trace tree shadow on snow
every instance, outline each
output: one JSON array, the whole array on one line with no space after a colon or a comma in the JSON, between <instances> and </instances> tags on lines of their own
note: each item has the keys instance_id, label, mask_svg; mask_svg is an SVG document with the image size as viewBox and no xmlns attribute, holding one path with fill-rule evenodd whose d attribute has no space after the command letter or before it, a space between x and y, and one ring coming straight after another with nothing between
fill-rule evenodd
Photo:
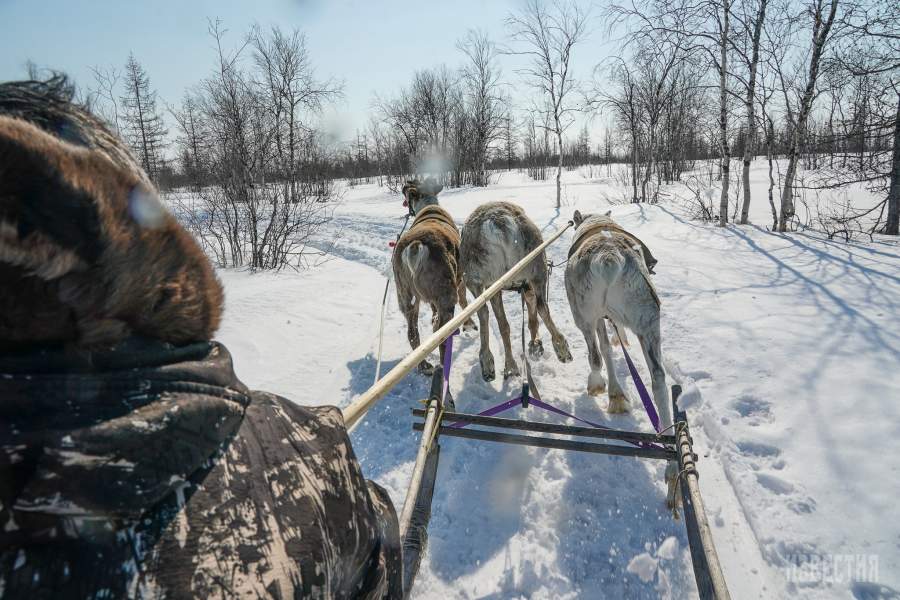
<instances>
[{"instance_id":1,"label":"tree shadow on snow","mask_svg":"<svg viewBox=\"0 0 900 600\"><path fill-rule=\"evenodd\" d=\"M553 216L541 229L541 234L543 235L549 231L552 234L555 230L555 224L561 215L561 208L556 208L554 211Z\"/></svg>"},{"instance_id":2,"label":"tree shadow on snow","mask_svg":"<svg viewBox=\"0 0 900 600\"><path fill-rule=\"evenodd\" d=\"M788 398L794 389L817 390L828 375L846 370L845 359L861 354L883 355L886 363L900 362L900 336L875 317L900 313L900 301L896 292L900 279L886 268L894 264L882 258L892 256L882 250L888 246L838 243L812 233L774 233L756 225L717 227L690 221L663 206L659 208L673 219L693 229L698 235L689 243L709 249L713 256L719 257L725 267L746 275L739 285L726 286L713 281L704 288L692 283L690 276L681 275L679 281L683 291L680 308L689 307L692 298L700 300L715 294L735 292L762 293L775 302L772 312L758 318L779 318L783 322L777 334L786 339L809 340L807 360L775 374L782 383L784 396ZM855 464L840 452L839 428L828 420L829 411L822 408L822 404L834 402L835 398L827 393L809 394L805 411L809 416L807 423L821 441L819 445L835 475L847 481L854 481ZM708 315L707 326L733 328L744 347L763 353L772 342L772 329L760 330L753 320L735 318L734 314ZM807 321L797 318L797 298L814 312L820 332L813 337L804 327ZM861 503L869 503L871 495L861 488L851 491ZM869 393L862 401L875 403ZM874 405L856 410L878 410ZM666 282L664 268L660 273ZM683 332L693 336L698 332Z\"/></svg>"}]
</instances>

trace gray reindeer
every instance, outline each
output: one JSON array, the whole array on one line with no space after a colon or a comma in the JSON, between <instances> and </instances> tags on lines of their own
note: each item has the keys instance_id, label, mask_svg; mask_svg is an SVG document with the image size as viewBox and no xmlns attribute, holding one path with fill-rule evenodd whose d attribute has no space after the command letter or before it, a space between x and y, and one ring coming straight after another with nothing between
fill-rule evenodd
<instances>
[{"instance_id":1,"label":"gray reindeer","mask_svg":"<svg viewBox=\"0 0 900 600\"><path fill-rule=\"evenodd\" d=\"M478 207L468 218L463 229L460 250L461 267L466 286L477 297L543 241L539 230L519 206L506 202L491 202ZM505 290L523 293L527 306L530 335L529 354L535 358L543 355L543 346L538 334L538 314L550 333L554 350L560 362L570 362L572 358L567 342L551 318L545 295L548 276L546 255L542 252ZM505 354L504 379L521 373L512 352L509 326L502 302L502 294L496 294L490 302L501 333ZM494 358L489 347L489 313L486 305L478 311L481 344L480 363L483 378L488 382L495 378Z\"/></svg>"}]
</instances>

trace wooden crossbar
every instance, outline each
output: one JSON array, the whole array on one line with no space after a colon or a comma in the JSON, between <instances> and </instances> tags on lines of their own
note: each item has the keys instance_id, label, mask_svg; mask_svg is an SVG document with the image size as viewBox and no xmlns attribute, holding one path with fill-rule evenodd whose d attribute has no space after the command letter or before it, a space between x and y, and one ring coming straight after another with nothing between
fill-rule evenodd
<instances>
[{"instance_id":1,"label":"wooden crossbar","mask_svg":"<svg viewBox=\"0 0 900 600\"><path fill-rule=\"evenodd\" d=\"M537 436L530 436L475 429L465 429L442 426L438 430L439 435L444 436L531 446L552 449L557 449L642 458L674 460L676 455L674 450L594 443ZM424 427L424 423L414 423L413 430L422 431Z\"/></svg>"},{"instance_id":2,"label":"wooden crossbar","mask_svg":"<svg viewBox=\"0 0 900 600\"><path fill-rule=\"evenodd\" d=\"M580 426L573 426L470 414L444 411L442 421L446 423L466 423L491 427L565 435L618 440L629 442L664 444L674 446L675 442L675 436L613 429L608 429ZM422 409L413 409L413 415L419 417L425 416L426 411Z\"/></svg>"}]
</instances>

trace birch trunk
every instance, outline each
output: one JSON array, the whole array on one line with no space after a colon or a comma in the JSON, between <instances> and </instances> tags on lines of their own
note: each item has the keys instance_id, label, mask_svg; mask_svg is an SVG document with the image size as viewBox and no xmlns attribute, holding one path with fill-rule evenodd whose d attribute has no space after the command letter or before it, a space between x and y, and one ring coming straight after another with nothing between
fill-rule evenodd
<instances>
[{"instance_id":1,"label":"birch trunk","mask_svg":"<svg viewBox=\"0 0 900 600\"><path fill-rule=\"evenodd\" d=\"M654 165L654 151L655 137L654 135L655 123L651 122L650 127L648 143L648 161L647 170L643 179L642 186L642 202L647 202L647 186L651 178Z\"/></svg>"},{"instance_id":2,"label":"birch trunk","mask_svg":"<svg viewBox=\"0 0 900 600\"><path fill-rule=\"evenodd\" d=\"M759 0L760 4L754 28L752 42L752 52L746 102L747 112L747 128L748 134L745 144L743 160L743 180L744 194L740 220L741 224L748 224L749 207L751 199L750 176L750 165L753 155L753 146L756 136L755 107L755 95L756 81L759 58L759 50L761 34L768 0Z\"/></svg>"},{"instance_id":3,"label":"birch trunk","mask_svg":"<svg viewBox=\"0 0 900 600\"><path fill-rule=\"evenodd\" d=\"M562 133L559 124L559 120L557 120L557 126L558 156L558 161L556 179L556 208L560 210L561 204L561 177L563 166L563 150Z\"/></svg>"},{"instance_id":4,"label":"birch trunk","mask_svg":"<svg viewBox=\"0 0 900 600\"><path fill-rule=\"evenodd\" d=\"M887 198L888 208L887 221L883 233L889 235L898 235L898 229L900 229L900 95L898 95L898 103L894 128L892 156L892 166L888 199Z\"/></svg>"},{"instance_id":5,"label":"birch trunk","mask_svg":"<svg viewBox=\"0 0 900 600\"><path fill-rule=\"evenodd\" d=\"M632 127L632 180L633 194L632 203L638 203L639 201L637 189L638 169L638 149L637 142L638 144L636 128Z\"/></svg>"},{"instance_id":6,"label":"birch trunk","mask_svg":"<svg viewBox=\"0 0 900 600\"><path fill-rule=\"evenodd\" d=\"M770 118L766 117L764 108L764 118L767 118L766 141L766 149L768 165L768 175L769 179L768 194L768 198L772 216L772 231L776 229L778 221L778 214L774 200L773 193L775 185L775 181L773 173L773 162L774 162L772 149L774 133L774 127Z\"/></svg>"},{"instance_id":7,"label":"birch trunk","mask_svg":"<svg viewBox=\"0 0 900 600\"><path fill-rule=\"evenodd\" d=\"M781 211L778 224L778 231L786 232L788 223L795 213L795 208L793 200L793 182L795 178L801 146L804 140L807 119L810 112L820 65L820 61L826 41L837 11L838 0L831 0L829 14L826 20L822 22L821 4L816 5L812 53L810 60L807 84L800 102L796 123L792 132L788 154L789 163L786 170L781 200Z\"/></svg>"},{"instance_id":8,"label":"birch trunk","mask_svg":"<svg viewBox=\"0 0 900 600\"><path fill-rule=\"evenodd\" d=\"M727 0L723 5L724 10L720 43L719 88L720 111L719 120L722 187L721 191L719 215L719 226L723 227L727 224L728 216L728 198L730 178L730 150L728 142L727 97L727 49L730 24L730 2Z\"/></svg>"}]
</instances>

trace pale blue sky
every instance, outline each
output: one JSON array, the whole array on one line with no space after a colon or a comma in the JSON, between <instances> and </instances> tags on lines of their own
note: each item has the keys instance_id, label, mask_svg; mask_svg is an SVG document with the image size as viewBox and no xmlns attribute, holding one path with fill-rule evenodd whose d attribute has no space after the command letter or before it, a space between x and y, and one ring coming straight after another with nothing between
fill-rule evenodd
<instances>
[{"instance_id":1,"label":"pale blue sky","mask_svg":"<svg viewBox=\"0 0 900 600\"><path fill-rule=\"evenodd\" d=\"M454 44L471 28L480 28L501 44L505 39L504 18L521 0L456 0L441 2L402 0L262 0L254 2L217 2L209 0L159 0L152 2L97 0L0 0L0 80L23 78L25 60L67 72L82 84L91 81L90 66L122 66L131 51L146 69L162 101L177 105L185 89L198 82L213 67L213 46L206 32L208 18L220 18L229 31L228 40L237 44L252 24L278 25L287 31L296 26L305 32L317 72L321 77L333 76L344 80L346 98L331 118L341 124L341 137L351 137L356 127L364 127L374 93L387 95L408 82L415 70L445 63L455 67L463 61ZM606 54L599 23L594 19L592 36L575 51L575 70L580 78L588 78L594 64ZM516 79L512 57L501 57L504 74L518 96L526 92Z\"/></svg>"}]
</instances>

